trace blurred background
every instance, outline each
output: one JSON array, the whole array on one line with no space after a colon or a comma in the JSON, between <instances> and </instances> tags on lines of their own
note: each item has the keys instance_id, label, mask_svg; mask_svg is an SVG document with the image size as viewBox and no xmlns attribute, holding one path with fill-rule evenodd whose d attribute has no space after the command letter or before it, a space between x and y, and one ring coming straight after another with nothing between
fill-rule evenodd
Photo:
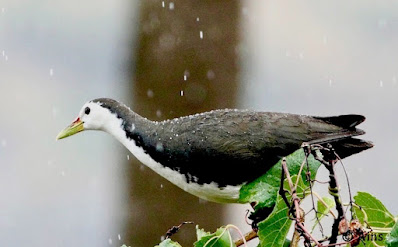
<instances>
[{"instance_id":1,"label":"blurred background","mask_svg":"<svg viewBox=\"0 0 398 247\"><path fill-rule=\"evenodd\" d=\"M140 114L155 121L219 108L247 108L262 111L279 111L323 116L350 113L364 114L368 119L360 126L368 132L364 138L374 142L375 148L345 160L353 191L367 191L379 198L393 214L398 214L398 198L394 184L398 170L395 157L398 144L397 118L398 34L398 2L359 0L347 2L305 1L130 1L126 0L96 1L1 0L0 8L0 246L120 246L124 243L133 246L155 246L170 226L189 220L210 231L223 224L236 224L244 233L251 228L244 223L246 205L221 205L204 201L187 194L139 163L122 145L105 133L86 132L56 143L54 136L74 119L85 102L98 97L110 97L124 102ZM189 247L194 238L193 226L186 226L174 239ZM321 168L319 176L327 174Z\"/></svg>"}]
</instances>

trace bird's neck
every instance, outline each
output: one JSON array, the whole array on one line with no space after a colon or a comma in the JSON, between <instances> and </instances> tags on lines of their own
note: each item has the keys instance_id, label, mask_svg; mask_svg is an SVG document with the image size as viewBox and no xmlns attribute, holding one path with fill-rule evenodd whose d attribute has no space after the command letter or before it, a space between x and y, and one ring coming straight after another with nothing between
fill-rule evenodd
<instances>
[{"instance_id":1,"label":"bird's neck","mask_svg":"<svg viewBox=\"0 0 398 247\"><path fill-rule=\"evenodd\" d=\"M142 117L133 111L129 110L129 112L118 112L111 114L103 127L103 131L107 132L113 136L124 145L129 149L130 149L129 145L131 145L131 141L135 142L144 135L148 134L152 128L151 127L156 124L154 122Z\"/></svg>"}]
</instances>

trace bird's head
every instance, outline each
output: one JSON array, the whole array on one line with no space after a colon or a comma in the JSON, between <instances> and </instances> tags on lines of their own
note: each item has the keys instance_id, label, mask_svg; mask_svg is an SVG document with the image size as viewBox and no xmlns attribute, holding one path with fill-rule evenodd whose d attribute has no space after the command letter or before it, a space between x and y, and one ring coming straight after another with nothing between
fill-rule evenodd
<instances>
[{"instance_id":1,"label":"bird's head","mask_svg":"<svg viewBox=\"0 0 398 247\"><path fill-rule=\"evenodd\" d=\"M58 134L56 138L57 140L65 138L85 130L102 130L104 125L109 117L110 111L101 105L101 102L90 101L83 105L76 119L67 127Z\"/></svg>"}]
</instances>

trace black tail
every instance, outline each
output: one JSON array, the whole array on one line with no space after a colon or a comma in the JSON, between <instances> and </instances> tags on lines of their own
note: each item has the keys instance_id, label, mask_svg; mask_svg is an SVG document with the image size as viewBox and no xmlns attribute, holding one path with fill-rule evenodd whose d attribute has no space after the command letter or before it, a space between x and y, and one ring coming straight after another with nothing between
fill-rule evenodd
<instances>
[{"instance_id":1,"label":"black tail","mask_svg":"<svg viewBox=\"0 0 398 247\"><path fill-rule=\"evenodd\" d=\"M365 117L361 115L349 114L351 115L344 115L328 117L315 117L313 118L319 119L325 122L341 127L346 129L351 130L355 129L355 127L364 121L365 121Z\"/></svg>"},{"instance_id":2,"label":"black tail","mask_svg":"<svg viewBox=\"0 0 398 247\"><path fill-rule=\"evenodd\" d=\"M345 139L341 139L337 141L333 142L330 142L336 153L341 159L343 159L347 157L373 147L372 143L367 141L355 138L347 138Z\"/></svg>"},{"instance_id":3,"label":"black tail","mask_svg":"<svg viewBox=\"0 0 398 247\"><path fill-rule=\"evenodd\" d=\"M343 128L349 131L348 133L339 133L334 137L329 136L327 143L331 144L335 150L338 156L342 159L365 150L373 147L373 143L363 140L354 138L351 136L355 136L365 134L364 130L357 129L356 126L365 121L365 117L361 115L349 114L351 115L344 115L328 117L314 117L323 121Z\"/></svg>"}]
</instances>

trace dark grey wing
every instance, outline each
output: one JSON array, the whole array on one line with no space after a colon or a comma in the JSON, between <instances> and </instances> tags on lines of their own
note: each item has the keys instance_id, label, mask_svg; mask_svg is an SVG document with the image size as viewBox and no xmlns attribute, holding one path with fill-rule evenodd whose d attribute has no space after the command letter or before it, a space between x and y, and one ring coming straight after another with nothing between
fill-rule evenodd
<instances>
[{"instance_id":1,"label":"dark grey wing","mask_svg":"<svg viewBox=\"0 0 398 247\"><path fill-rule=\"evenodd\" d=\"M237 185L251 181L263 174L281 158L299 149L302 143L314 140L325 140L329 142L335 142L343 140L352 140L351 136L363 134L355 129L347 129L341 126L337 126L321 119L307 116L277 113L265 113L249 111L219 110L202 114L171 120L159 124L152 139L145 142L150 144L145 148L155 160L167 167L185 174L188 182L194 181L200 184L215 182L221 187L228 185ZM160 143L162 147L161 152L154 147ZM162 140L158 141L160 135ZM342 144L347 142L337 142Z\"/></svg>"}]
</instances>

